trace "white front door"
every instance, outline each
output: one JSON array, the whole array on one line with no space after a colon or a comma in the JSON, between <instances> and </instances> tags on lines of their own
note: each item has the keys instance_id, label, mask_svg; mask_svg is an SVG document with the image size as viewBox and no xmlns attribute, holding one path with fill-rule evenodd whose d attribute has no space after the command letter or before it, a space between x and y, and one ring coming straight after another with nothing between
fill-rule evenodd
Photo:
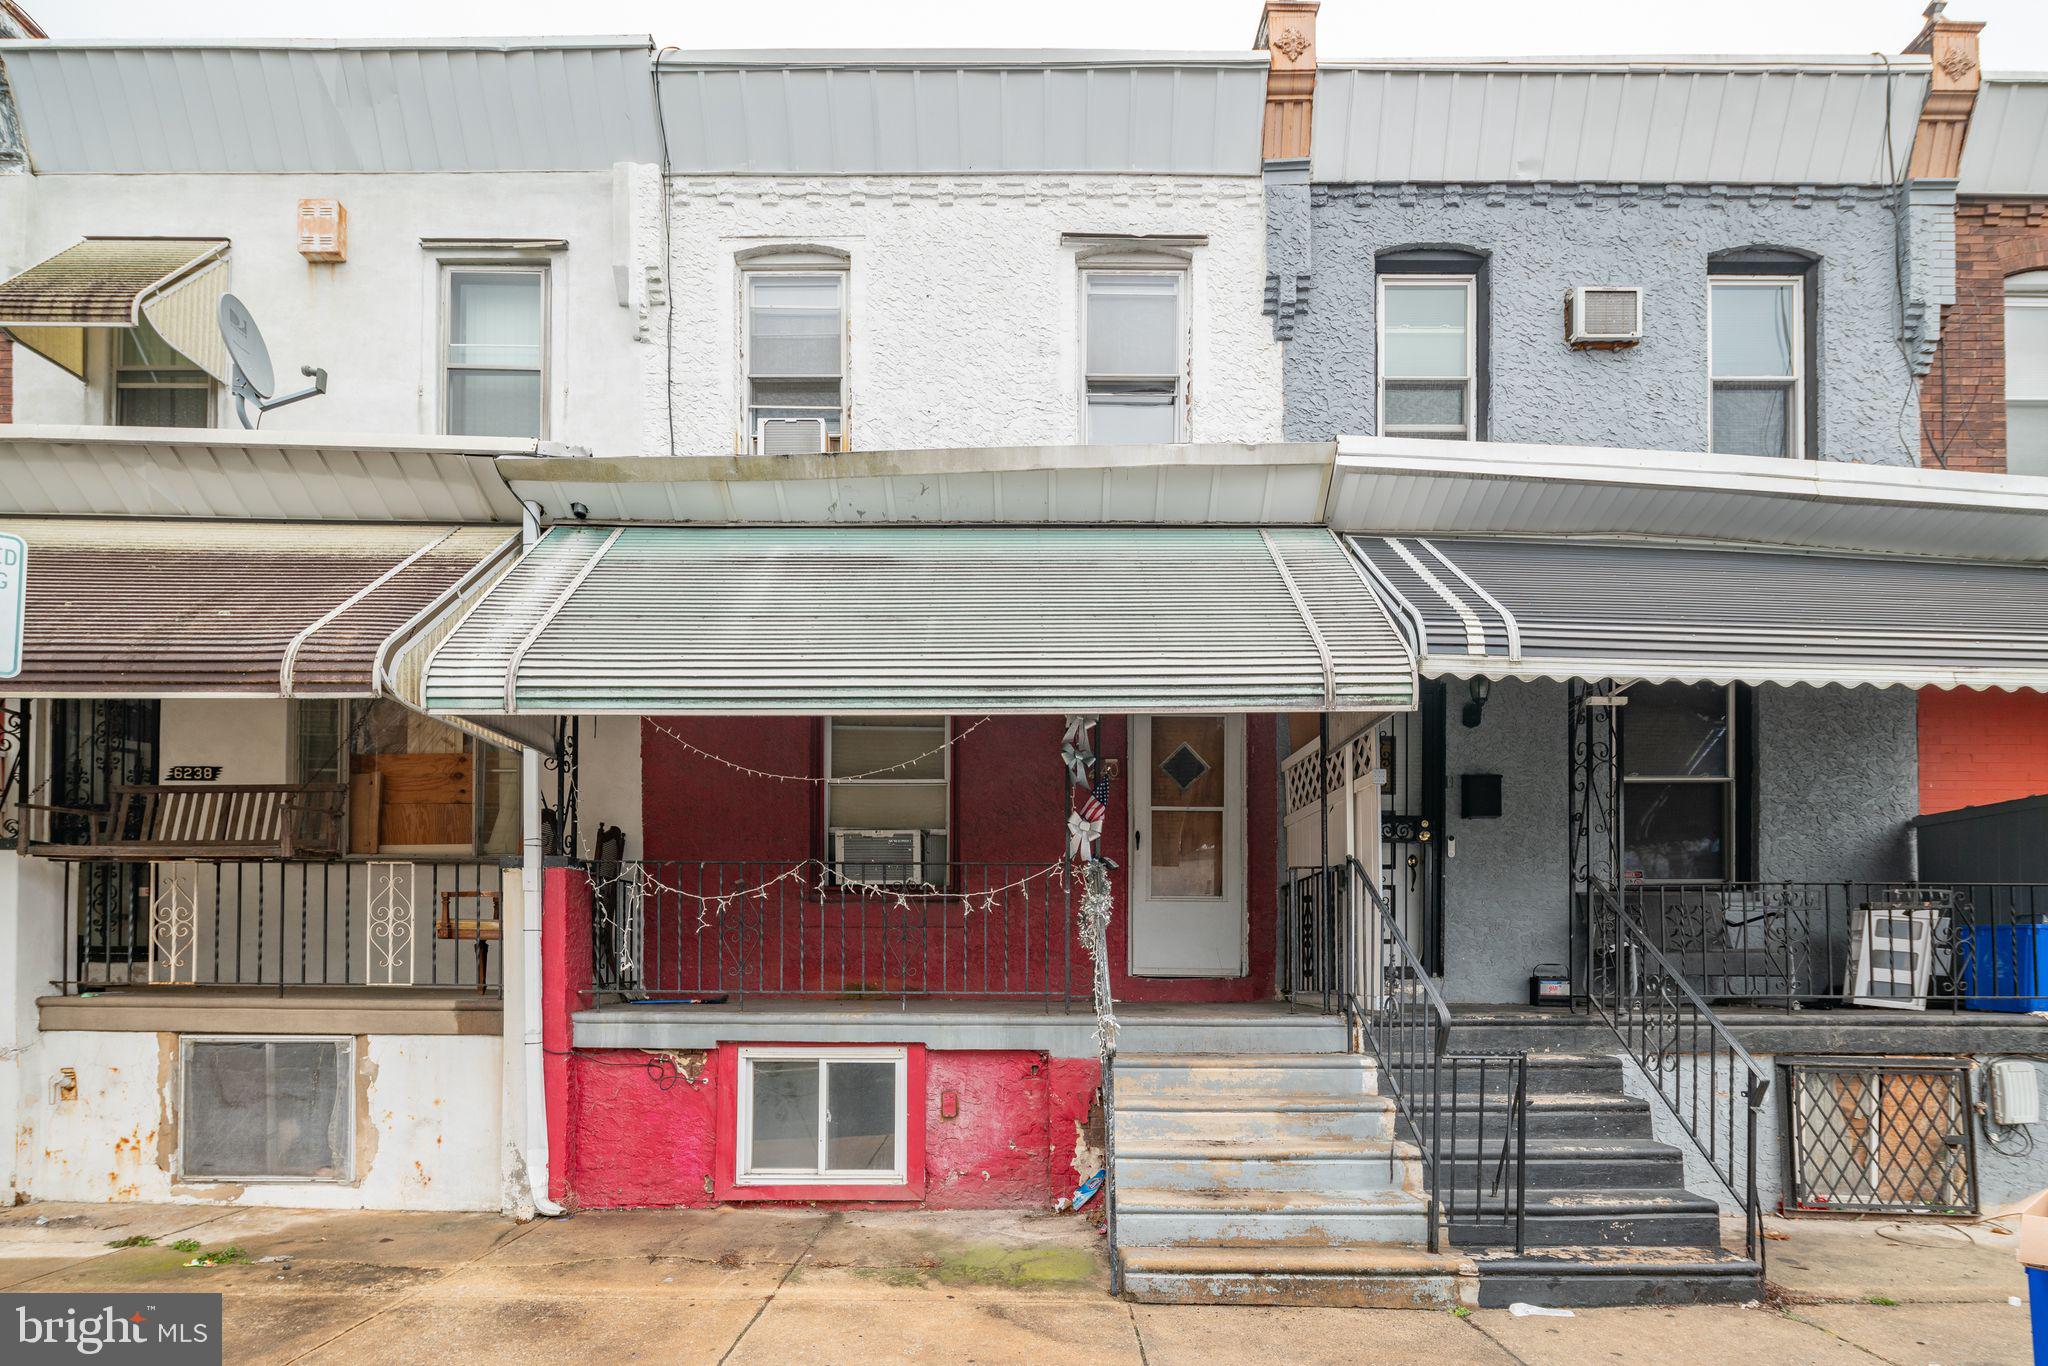
<instances>
[{"instance_id":1,"label":"white front door","mask_svg":"<svg viewBox=\"0 0 2048 1366\"><path fill-rule=\"evenodd\" d=\"M1240 715L1180 716L1132 717L1131 828L1129 970L1133 976L1184 977L1239 977L1247 973L1247 924L1245 900L1244 721Z\"/></svg>"}]
</instances>

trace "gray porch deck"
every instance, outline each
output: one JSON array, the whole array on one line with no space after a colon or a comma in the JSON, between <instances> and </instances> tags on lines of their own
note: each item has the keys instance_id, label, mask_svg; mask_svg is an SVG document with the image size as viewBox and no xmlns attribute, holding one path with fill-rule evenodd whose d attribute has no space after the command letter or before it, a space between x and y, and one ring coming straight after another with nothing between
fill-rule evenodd
<instances>
[{"instance_id":1,"label":"gray porch deck","mask_svg":"<svg viewBox=\"0 0 2048 1366\"><path fill-rule=\"evenodd\" d=\"M2048 1047L2048 1019L2022 1013L1942 1010L1912 1011L1853 1006L1793 1010L1724 1005L1715 1010L1741 1044L1754 1055L1781 1054L1952 1055L2042 1051ZM1452 1003L1455 1048L1493 1047L1574 1052L1612 1052L1613 1036L1599 1016L1552 1008Z\"/></svg>"},{"instance_id":2,"label":"gray porch deck","mask_svg":"<svg viewBox=\"0 0 2048 1366\"><path fill-rule=\"evenodd\" d=\"M603 1005L574 1015L573 1043L577 1048L702 1049L736 1042L917 1043L936 1049L1034 1050L1061 1057L1093 1057L1096 1052L1093 1008L1078 1002L1064 1011L1057 1005L943 999L842 1001L751 997L742 1005ZM1340 1018L1279 1001L1244 1003L1118 1003L1119 1051L1158 1053L1328 1053L1344 1051L1347 1031Z\"/></svg>"}]
</instances>

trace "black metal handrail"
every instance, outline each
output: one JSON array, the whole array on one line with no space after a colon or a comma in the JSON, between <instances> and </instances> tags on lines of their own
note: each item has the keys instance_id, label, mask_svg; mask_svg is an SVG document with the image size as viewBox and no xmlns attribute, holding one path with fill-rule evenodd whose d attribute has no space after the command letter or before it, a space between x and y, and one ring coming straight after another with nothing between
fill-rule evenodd
<instances>
[{"instance_id":1,"label":"black metal handrail","mask_svg":"<svg viewBox=\"0 0 2048 1366\"><path fill-rule=\"evenodd\" d=\"M1719 1181L1744 1208L1746 1254L1761 1265L1764 1257L1757 1170L1759 1117L1771 1079L1665 953L1615 890L1597 882L1591 884L1589 999Z\"/></svg>"},{"instance_id":2,"label":"black metal handrail","mask_svg":"<svg viewBox=\"0 0 2048 1366\"><path fill-rule=\"evenodd\" d=\"M1873 1000L1925 1008L2029 1010L2048 997L2048 977L2039 946L2048 931L2048 884L1778 880L1717 883L1629 884L1620 893L1652 941L1707 1001L1796 1006ZM1896 946L1879 950L1875 975L1858 971L1873 959L1859 956L1859 945L1883 937Z\"/></svg>"},{"instance_id":3,"label":"black metal handrail","mask_svg":"<svg viewBox=\"0 0 2048 1366\"><path fill-rule=\"evenodd\" d=\"M1525 1244L1527 1106L1527 1059L1523 1052L1454 1050L1451 1012L1364 866L1354 857L1327 873L1344 891L1324 896L1322 904L1347 910L1331 937L1333 944L1366 946L1370 956L1337 970L1333 989L1349 993L1346 1005L1419 1152L1428 1191L1428 1247L1437 1252L1447 1224L1470 1240L1511 1241L1519 1253Z\"/></svg>"}]
</instances>

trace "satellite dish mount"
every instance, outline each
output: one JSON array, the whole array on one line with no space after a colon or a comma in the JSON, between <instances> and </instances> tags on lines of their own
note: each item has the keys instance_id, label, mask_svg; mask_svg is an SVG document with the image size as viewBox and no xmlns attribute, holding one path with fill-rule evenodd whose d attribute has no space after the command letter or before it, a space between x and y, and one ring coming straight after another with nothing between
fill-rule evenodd
<instances>
[{"instance_id":1,"label":"satellite dish mount","mask_svg":"<svg viewBox=\"0 0 2048 1366\"><path fill-rule=\"evenodd\" d=\"M314 380L311 386L297 392L273 398L276 383L268 351L252 315L233 294L222 294L218 312L219 326L232 362L231 392L235 401L237 415L244 429L254 429L265 412L327 392L327 372L322 368L302 365L300 373ZM257 414L253 421L246 405L253 403Z\"/></svg>"}]
</instances>

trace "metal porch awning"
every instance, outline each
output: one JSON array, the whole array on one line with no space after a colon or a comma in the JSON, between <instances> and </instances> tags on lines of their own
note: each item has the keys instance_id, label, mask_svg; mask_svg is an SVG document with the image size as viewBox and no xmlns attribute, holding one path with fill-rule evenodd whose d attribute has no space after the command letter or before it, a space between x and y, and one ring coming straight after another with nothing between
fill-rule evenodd
<instances>
[{"instance_id":1,"label":"metal porch awning","mask_svg":"<svg viewBox=\"0 0 2048 1366\"><path fill-rule=\"evenodd\" d=\"M86 375L86 330L149 326L173 349L219 381L229 382L229 359L218 329L217 309L227 281L229 242L222 239L89 237L0 284L0 327L23 345L83 380Z\"/></svg>"},{"instance_id":2,"label":"metal porch awning","mask_svg":"<svg viewBox=\"0 0 2048 1366\"><path fill-rule=\"evenodd\" d=\"M462 591L509 561L519 536L508 528L435 525L25 518L0 520L0 527L28 542L23 673L0 683L0 692L18 697L361 697L382 693L382 669L394 645Z\"/></svg>"},{"instance_id":3,"label":"metal porch awning","mask_svg":"<svg viewBox=\"0 0 2048 1366\"><path fill-rule=\"evenodd\" d=\"M431 713L821 714L931 711L1010 713L1411 709L1415 702L1413 664L1401 638L1335 535L1319 527L796 527L556 526L435 646L414 645L393 669Z\"/></svg>"},{"instance_id":4,"label":"metal porch awning","mask_svg":"<svg viewBox=\"0 0 2048 1366\"><path fill-rule=\"evenodd\" d=\"M1429 676L2048 690L2048 566L1565 539L1360 537L1349 539L1372 574L1376 591L1416 643L1421 674Z\"/></svg>"}]
</instances>

